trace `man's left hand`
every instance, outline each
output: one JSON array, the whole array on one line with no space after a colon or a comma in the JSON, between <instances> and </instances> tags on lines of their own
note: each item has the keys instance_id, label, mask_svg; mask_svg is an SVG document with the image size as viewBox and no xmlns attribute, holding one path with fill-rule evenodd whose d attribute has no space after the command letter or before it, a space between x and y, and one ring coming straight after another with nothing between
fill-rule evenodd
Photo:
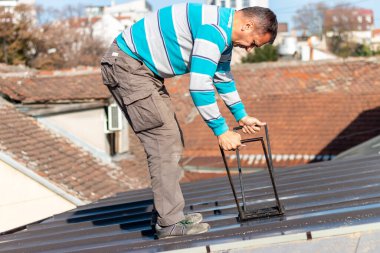
<instances>
[{"instance_id":1,"label":"man's left hand","mask_svg":"<svg viewBox=\"0 0 380 253\"><path fill-rule=\"evenodd\" d=\"M260 131L261 127L267 124L264 122L262 122L256 118L248 116L246 116L239 120L239 125L243 127L242 129L243 133L249 134L253 134Z\"/></svg>"}]
</instances>

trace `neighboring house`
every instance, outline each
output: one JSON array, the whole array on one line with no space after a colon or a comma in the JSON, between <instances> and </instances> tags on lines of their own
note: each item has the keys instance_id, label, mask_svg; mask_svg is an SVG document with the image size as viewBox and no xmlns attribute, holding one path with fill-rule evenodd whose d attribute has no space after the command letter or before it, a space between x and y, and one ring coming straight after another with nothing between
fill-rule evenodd
<instances>
[{"instance_id":1,"label":"neighboring house","mask_svg":"<svg viewBox=\"0 0 380 253\"><path fill-rule=\"evenodd\" d=\"M13 13L15 7L20 4L34 5L35 4L35 0L4 0L0 1L0 8L4 8L5 11L8 11Z\"/></svg>"},{"instance_id":2,"label":"neighboring house","mask_svg":"<svg viewBox=\"0 0 380 253\"><path fill-rule=\"evenodd\" d=\"M302 41L297 43L298 50L298 54L299 54L302 61L313 61L330 60L337 59L338 57L327 50L325 48L323 45L320 45L321 41L318 40L317 45L313 45L312 40L316 37L312 37L306 42L307 41Z\"/></svg>"},{"instance_id":3,"label":"neighboring house","mask_svg":"<svg viewBox=\"0 0 380 253\"><path fill-rule=\"evenodd\" d=\"M127 19L129 23L132 24L132 21L127 17L114 17L108 14L103 14L102 16L90 17L74 18L67 21L66 25L77 30L81 34L86 34L91 35L98 39L99 39L105 43L105 45L110 45L117 35L121 33L125 28L124 24L122 22L126 22Z\"/></svg>"},{"instance_id":4,"label":"neighboring house","mask_svg":"<svg viewBox=\"0 0 380 253\"><path fill-rule=\"evenodd\" d=\"M280 252L318 252L322 253L341 252L380 252L380 156L342 161L332 161L316 164L312 164L275 171L278 193L286 214L281 216L258 218L241 222L237 217L237 210L228 180L220 178L181 185L186 203L185 212L200 212L211 227L210 231L203 234L174 237L156 241L150 223L153 200L152 193L148 190L141 190L124 193L54 216L39 223L28 226L22 231L0 236L0 253L23 252L33 253L46 252L90 252L94 253L135 252L257 252L265 253ZM275 206L272 188L266 171L250 174L245 177L245 195L250 211Z\"/></svg>"},{"instance_id":5,"label":"neighboring house","mask_svg":"<svg viewBox=\"0 0 380 253\"><path fill-rule=\"evenodd\" d=\"M373 30L372 31L371 48L373 51L377 51L380 52L380 29L375 29Z\"/></svg>"},{"instance_id":6,"label":"neighboring house","mask_svg":"<svg viewBox=\"0 0 380 253\"><path fill-rule=\"evenodd\" d=\"M111 15L115 17L130 17L133 22L133 23L143 18L144 16L152 11L152 7L148 1L146 0L133 0L125 3L119 4L112 4L111 6L107 7L104 9L104 13L107 14Z\"/></svg>"},{"instance_id":7,"label":"neighboring house","mask_svg":"<svg viewBox=\"0 0 380 253\"><path fill-rule=\"evenodd\" d=\"M81 205L128 190L149 187L149 180L145 167L141 167L138 163L125 160L121 162L105 162L63 136L57 134L33 118L22 113L12 104L0 98L0 189L2 193L0 199L0 233L30 223L43 219L54 214L69 210ZM82 126L82 131L87 132Z\"/></svg>"},{"instance_id":8,"label":"neighboring house","mask_svg":"<svg viewBox=\"0 0 380 253\"><path fill-rule=\"evenodd\" d=\"M146 0L135 0L120 4L115 4L113 0L111 6L99 5L90 5L85 7L85 17L75 18L66 21L67 25L78 30L82 33L86 34L90 34L103 41L107 45L111 44L115 37L126 28L132 25L139 20L152 11L151 5Z\"/></svg>"},{"instance_id":9,"label":"neighboring house","mask_svg":"<svg viewBox=\"0 0 380 253\"><path fill-rule=\"evenodd\" d=\"M240 9L253 6L257 6L264 7L268 8L269 4L269 1L267 0L207 0L207 4L217 5L223 7L233 8Z\"/></svg>"},{"instance_id":10,"label":"neighboring house","mask_svg":"<svg viewBox=\"0 0 380 253\"><path fill-rule=\"evenodd\" d=\"M18 109L32 116L45 125L83 147L105 161L110 161L110 157L122 153L127 152L129 147L128 140L128 129L126 121L118 109L115 114L111 113L113 108L108 90L102 83L99 70L92 70L81 72L65 73L58 71L56 75L52 74L17 78L17 77L2 79L0 81L0 92L10 100L15 103ZM110 125L115 122L115 126Z\"/></svg>"},{"instance_id":11,"label":"neighboring house","mask_svg":"<svg viewBox=\"0 0 380 253\"><path fill-rule=\"evenodd\" d=\"M111 6L105 5L89 5L85 7L85 11L86 17L91 18L96 17L100 17L104 15L110 15L119 20L124 27L125 28L129 26L139 20L152 11L152 7L148 1L144 0L133 0L125 3L119 4L115 4L115 1L111 1Z\"/></svg>"},{"instance_id":12,"label":"neighboring house","mask_svg":"<svg viewBox=\"0 0 380 253\"><path fill-rule=\"evenodd\" d=\"M37 22L37 13L35 8L35 0L3 0L1 1L0 2L0 9L4 11L12 14L12 17L13 21L17 21L24 18L26 18L20 15L15 15L15 7L19 5L28 5L32 7L31 9L31 13L27 14L31 16L29 17L35 25Z\"/></svg>"},{"instance_id":13,"label":"neighboring house","mask_svg":"<svg viewBox=\"0 0 380 253\"><path fill-rule=\"evenodd\" d=\"M324 22L324 26L327 30L326 33L328 37L339 34L345 35L347 40L354 42L362 44L370 44L371 40L371 31L374 26L374 17L373 10L353 7L339 7L327 10L325 15Z\"/></svg>"},{"instance_id":14,"label":"neighboring house","mask_svg":"<svg viewBox=\"0 0 380 253\"><path fill-rule=\"evenodd\" d=\"M288 25L288 23L280 23L282 22L278 23L278 27L276 40L274 41L274 45L284 44L284 38L286 38L292 36L289 32Z\"/></svg>"}]
</instances>

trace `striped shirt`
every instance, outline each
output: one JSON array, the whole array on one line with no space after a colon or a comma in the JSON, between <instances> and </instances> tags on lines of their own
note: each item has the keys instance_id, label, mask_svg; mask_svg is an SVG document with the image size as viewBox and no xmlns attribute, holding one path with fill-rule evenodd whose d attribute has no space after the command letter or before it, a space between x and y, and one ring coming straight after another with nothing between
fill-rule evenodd
<instances>
[{"instance_id":1,"label":"striped shirt","mask_svg":"<svg viewBox=\"0 0 380 253\"><path fill-rule=\"evenodd\" d=\"M234 9L226 8L221 8L217 6L192 3L182 3L163 8L147 16L122 32L116 39L119 48L132 57L142 61L155 73L159 76L166 78L184 74L190 72L190 86L189 90L194 103L203 119L213 131L218 136L229 130L226 121L222 116L216 102L214 87L217 91L237 121L247 115L236 88L235 83L230 71L230 66L232 51L232 29L234 13Z\"/></svg>"}]
</instances>

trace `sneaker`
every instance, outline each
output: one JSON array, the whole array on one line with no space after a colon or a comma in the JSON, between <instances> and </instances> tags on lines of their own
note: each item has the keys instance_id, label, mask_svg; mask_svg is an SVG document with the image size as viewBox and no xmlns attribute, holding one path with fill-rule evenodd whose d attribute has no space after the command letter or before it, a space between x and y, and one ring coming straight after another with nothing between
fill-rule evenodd
<instances>
[{"instance_id":1,"label":"sneaker","mask_svg":"<svg viewBox=\"0 0 380 253\"><path fill-rule=\"evenodd\" d=\"M190 223L196 224L201 223L201 222L203 219L203 217L201 213L188 213L190 214L186 214L184 220L185 220Z\"/></svg>"},{"instance_id":2,"label":"sneaker","mask_svg":"<svg viewBox=\"0 0 380 253\"><path fill-rule=\"evenodd\" d=\"M209 224L205 223L197 223L197 224L190 222L186 220L183 220L170 226L162 227L157 224L156 225L155 224L156 234L159 239L166 238L170 238L178 236L199 234L207 232L210 228Z\"/></svg>"},{"instance_id":3,"label":"sneaker","mask_svg":"<svg viewBox=\"0 0 380 253\"><path fill-rule=\"evenodd\" d=\"M188 213L190 214L186 214L184 220L188 222L189 223L198 224L199 222L200 224L203 219L203 217L201 213ZM157 222L157 215L154 213L153 212L150 224L153 231L155 230L155 225Z\"/></svg>"}]
</instances>

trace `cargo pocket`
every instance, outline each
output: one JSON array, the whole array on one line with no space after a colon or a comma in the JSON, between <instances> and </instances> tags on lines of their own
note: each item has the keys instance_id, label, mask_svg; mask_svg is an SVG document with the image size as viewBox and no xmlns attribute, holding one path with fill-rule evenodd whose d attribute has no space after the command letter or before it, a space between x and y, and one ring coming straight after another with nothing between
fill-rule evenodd
<instances>
[{"instance_id":1,"label":"cargo pocket","mask_svg":"<svg viewBox=\"0 0 380 253\"><path fill-rule=\"evenodd\" d=\"M111 88L113 88L117 86L119 82L116 76L115 69L115 59L111 58L110 59L106 58L103 58L101 61L101 72L103 83Z\"/></svg>"},{"instance_id":2,"label":"cargo pocket","mask_svg":"<svg viewBox=\"0 0 380 253\"><path fill-rule=\"evenodd\" d=\"M157 102L155 100L155 91L142 91L134 93L128 96L123 96L123 101L125 105L129 118L130 116L131 125L134 131L137 132L143 131L159 127L164 124L159 110L157 106ZM158 98L160 96L157 94Z\"/></svg>"}]
</instances>

